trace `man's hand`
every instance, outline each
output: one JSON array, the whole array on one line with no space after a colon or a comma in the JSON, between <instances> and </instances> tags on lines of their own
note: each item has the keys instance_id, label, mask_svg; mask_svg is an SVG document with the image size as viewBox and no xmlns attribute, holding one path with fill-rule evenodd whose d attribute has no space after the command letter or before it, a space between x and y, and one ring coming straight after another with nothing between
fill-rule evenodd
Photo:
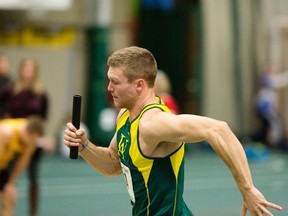
<instances>
[{"instance_id":1,"label":"man's hand","mask_svg":"<svg viewBox=\"0 0 288 216\"><path fill-rule=\"evenodd\" d=\"M64 144L68 147L75 146L79 147L79 146L84 144L87 140L87 135L85 130L81 128L77 130L73 125L72 123L67 123L67 128L64 133Z\"/></svg>"},{"instance_id":2,"label":"man's hand","mask_svg":"<svg viewBox=\"0 0 288 216\"><path fill-rule=\"evenodd\" d=\"M253 187L251 189L243 192L243 199L244 197L243 205L242 209L241 216L246 216L247 211L251 212L251 216L260 216L264 215L269 216L273 216L273 214L266 208L273 208L280 211L283 208L275 204L268 202L263 195L257 188Z\"/></svg>"},{"instance_id":3,"label":"man's hand","mask_svg":"<svg viewBox=\"0 0 288 216\"><path fill-rule=\"evenodd\" d=\"M15 185L16 184L11 183L7 183L4 188L4 191L3 191L5 195L8 195L6 196L12 199L16 199L17 195L17 191Z\"/></svg>"}]
</instances>

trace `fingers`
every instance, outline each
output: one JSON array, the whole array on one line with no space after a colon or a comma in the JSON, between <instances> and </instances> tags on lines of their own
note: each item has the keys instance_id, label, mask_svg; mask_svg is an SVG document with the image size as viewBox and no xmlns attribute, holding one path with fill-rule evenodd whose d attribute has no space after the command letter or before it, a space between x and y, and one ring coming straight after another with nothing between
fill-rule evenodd
<instances>
[{"instance_id":1,"label":"fingers","mask_svg":"<svg viewBox=\"0 0 288 216\"><path fill-rule=\"evenodd\" d=\"M79 146L81 142L81 137L76 136L76 133L71 133L70 131L66 130L65 129L64 140L64 144L69 147L74 146Z\"/></svg>"},{"instance_id":2,"label":"fingers","mask_svg":"<svg viewBox=\"0 0 288 216\"><path fill-rule=\"evenodd\" d=\"M259 206L260 207L256 210L250 212L252 216L259 216L257 215L261 216L265 215L266 216L273 216L273 214L266 208L272 208L280 211L281 209L282 211L282 207L278 205L268 202L265 202L263 205ZM243 205L242 209L241 216L246 216L247 211L248 211L246 207Z\"/></svg>"},{"instance_id":3,"label":"fingers","mask_svg":"<svg viewBox=\"0 0 288 216\"><path fill-rule=\"evenodd\" d=\"M243 204L242 207L241 216L246 216L247 210L247 209Z\"/></svg>"},{"instance_id":4,"label":"fingers","mask_svg":"<svg viewBox=\"0 0 288 216\"><path fill-rule=\"evenodd\" d=\"M266 205L266 207L272 208L280 211L282 210L282 207L273 203L267 202Z\"/></svg>"},{"instance_id":5,"label":"fingers","mask_svg":"<svg viewBox=\"0 0 288 216\"><path fill-rule=\"evenodd\" d=\"M250 190L246 191L243 195L243 204L241 216L245 216L245 215L248 211L250 212L252 216L259 216L257 215L264 216L262 215L269 216L273 216L273 215L268 209L268 208L272 208L280 211L281 209L282 211L282 207L273 203L268 202L263 195L257 188L254 187Z\"/></svg>"},{"instance_id":6,"label":"fingers","mask_svg":"<svg viewBox=\"0 0 288 216\"><path fill-rule=\"evenodd\" d=\"M86 135L85 130L80 128L80 129L77 130L71 123L67 123L67 128L64 132L64 144L69 147L74 146L79 146L85 139Z\"/></svg>"},{"instance_id":7,"label":"fingers","mask_svg":"<svg viewBox=\"0 0 288 216\"><path fill-rule=\"evenodd\" d=\"M77 130L72 123L68 122L70 123L66 123L68 124L66 125L68 130L74 132L79 136L85 135L85 133L86 133L84 129L81 128Z\"/></svg>"},{"instance_id":8,"label":"fingers","mask_svg":"<svg viewBox=\"0 0 288 216\"><path fill-rule=\"evenodd\" d=\"M259 208L261 209L261 211L265 214L263 215L269 216L273 216L271 212L270 212L263 206ZM261 215L262 215L262 214L261 213Z\"/></svg>"},{"instance_id":9,"label":"fingers","mask_svg":"<svg viewBox=\"0 0 288 216\"><path fill-rule=\"evenodd\" d=\"M76 132L77 130L72 123L71 124L70 122L66 124L67 128L72 131Z\"/></svg>"}]
</instances>

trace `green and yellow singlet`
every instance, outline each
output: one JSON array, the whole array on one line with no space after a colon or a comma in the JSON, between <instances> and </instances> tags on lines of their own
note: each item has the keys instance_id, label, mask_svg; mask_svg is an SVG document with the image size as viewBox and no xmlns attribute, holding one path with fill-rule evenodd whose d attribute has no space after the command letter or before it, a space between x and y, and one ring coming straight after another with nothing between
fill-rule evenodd
<instances>
[{"instance_id":1,"label":"green and yellow singlet","mask_svg":"<svg viewBox=\"0 0 288 216\"><path fill-rule=\"evenodd\" d=\"M153 158L145 156L141 151L138 136L139 138L139 130L138 132L139 121L143 114L145 112L150 109L160 109L165 112L170 112L168 108L161 102L158 104L151 104L145 107L137 117L131 122L129 120L129 112L127 109L119 119L117 123L117 141L118 153L126 183L133 207L133 215L142 216L165 216L189 216L193 215L186 205L183 199L184 175L184 143L175 151L166 157L160 158Z\"/></svg>"}]
</instances>

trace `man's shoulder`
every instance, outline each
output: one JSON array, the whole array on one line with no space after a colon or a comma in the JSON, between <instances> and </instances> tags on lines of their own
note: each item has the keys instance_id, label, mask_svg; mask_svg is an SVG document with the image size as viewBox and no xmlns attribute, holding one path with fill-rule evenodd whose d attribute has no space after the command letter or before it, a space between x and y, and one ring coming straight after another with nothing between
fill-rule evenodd
<instances>
[{"instance_id":1,"label":"man's shoulder","mask_svg":"<svg viewBox=\"0 0 288 216\"><path fill-rule=\"evenodd\" d=\"M139 121L139 125L143 130L148 129L150 132L151 128L152 130L156 130L160 129L160 126L165 123L167 119L167 115L171 115L171 113L169 113L165 112L160 109L149 109L142 115Z\"/></svg>"},{"instance_id":2,"label":"man's shoulder","mask_svg":"<svg viewBox=\"0 0 288 216\"><path fill-rule=\"evenodd\" d=\"M145 110L141 115L140 121L151 121L153 117L154 118L157 117L159 114L163 112L162 110L155 107L153 107L153 108Z\"/></svg>"}]
</instances>

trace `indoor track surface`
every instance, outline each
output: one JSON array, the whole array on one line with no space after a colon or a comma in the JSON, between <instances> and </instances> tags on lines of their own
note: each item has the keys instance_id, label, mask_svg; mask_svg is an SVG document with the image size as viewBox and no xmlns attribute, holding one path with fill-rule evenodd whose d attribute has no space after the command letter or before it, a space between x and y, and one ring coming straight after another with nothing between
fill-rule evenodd
<instances>
[{"instance_id":1,"label":"indoor track surface","mask_svg":"<svg viewBox=\"0 0 288 216\"><path fill-rule=\"evenodd\" d=\"M106 177L99 174L86 164L82 158L75 160L67 159L57 155L50 156L46 155L42 158L40 178L41 191L40 210L39 216L127 216L131 215L131 207L123 176L113 177ZM239 216L241 211L241 197L236 185L228 169L218 156L211 150L200 151L193 148L187 150L185 165L186 169L184 198L187 204L196 216ZM268 157L258 160L249 160L250 167L252 172L254 183L266 197L270 201L280 205L284 208L282 212L272 211L275 216L288 216L288 154L273 152ZM28 215L28 203L27 178L25 172L18 182L18 192L19 196L15 216L23 216Z\"/></svg>"}]
</instances>

